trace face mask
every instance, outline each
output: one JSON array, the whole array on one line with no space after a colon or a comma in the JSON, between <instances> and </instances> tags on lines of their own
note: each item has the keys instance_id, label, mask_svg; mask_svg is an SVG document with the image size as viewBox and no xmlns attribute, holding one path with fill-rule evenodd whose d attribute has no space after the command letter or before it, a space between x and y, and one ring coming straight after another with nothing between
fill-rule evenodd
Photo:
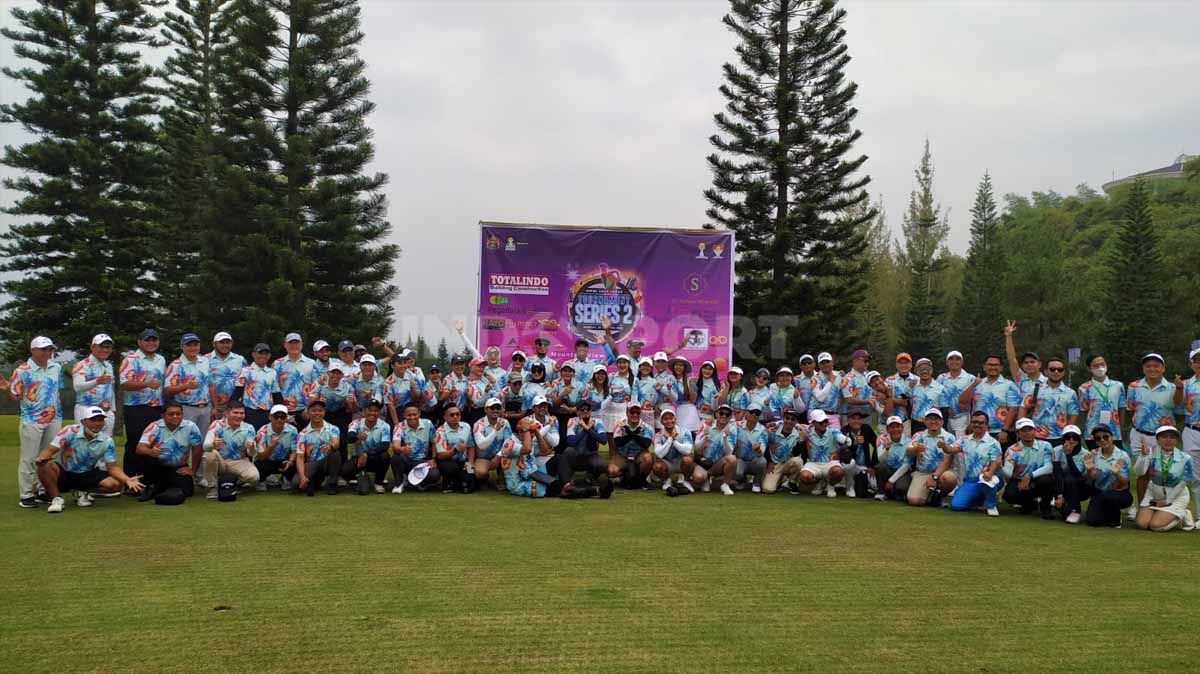
<instances>
[{"instance_id":1,"label":"face mask","mask_svg":"<svg viewBox=\"0 0 1200 674\"><path fill-rule=\"evenodd\" d=\"M1106 367L1096 367L1091 370L1092 374L1097 378L1102 378L1106 375L1107 369Z\"/></svg>"}]
</instances>

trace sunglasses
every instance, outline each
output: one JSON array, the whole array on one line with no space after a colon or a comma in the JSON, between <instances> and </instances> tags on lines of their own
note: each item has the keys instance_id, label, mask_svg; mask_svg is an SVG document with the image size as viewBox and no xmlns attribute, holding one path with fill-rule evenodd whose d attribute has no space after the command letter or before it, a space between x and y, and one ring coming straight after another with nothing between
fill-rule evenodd
<instances>
[{"instance_id":1,"label":"sunglasses","mask_svg":"<svg viewBox=\"0 0 1200 674\"><path fill-rule=\"evenodd\" d=\"M1064 368L1060 367L1051 367L1047 368L1048 373L1049 372L1064 372L1065 370Z\"/></svg>"},{"instance_id":2,"label":"sunglasses","mask_svg":"<svg viewBox=\"0 0 1200 674\"><path fill-rule=\"evenodd\" d=\"M286 419L287 415L278 413L276 414L271 415L271 418L280 419Z\"/></svg>"},{"instance_id":3,"label":"sunglasses","mask_svg":"<svg viewBox=\"0 0 1200 674\"><path fill-rule=\"evenodd\" d=\"M727 411L719 411L718 413L717 411L717 416L722 417L726 417L731 416L731 413Z\"/></svg>"}]
</instances>

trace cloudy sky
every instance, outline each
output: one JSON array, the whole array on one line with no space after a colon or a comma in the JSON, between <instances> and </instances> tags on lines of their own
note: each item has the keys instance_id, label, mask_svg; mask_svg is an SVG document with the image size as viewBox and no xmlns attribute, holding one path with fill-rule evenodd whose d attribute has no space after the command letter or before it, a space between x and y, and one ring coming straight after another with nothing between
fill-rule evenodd
<instances>
[{"instance_id":1,"label":"cloudy sky","mask_svg":"<svg viewBox=\"0 0 1200 674\"><path fill-rule=\"evenodd\" d=\"M422 331L436 339L454 318L474 313L478 220L694 227L703 224L711 116L723 106L718 91L721 65L732 58L733 40L721 22L727 3L705 0L539 2L364 0L365 56L373 86L378 169L389 174L390 221L404 253L398 264L397 336ZM951 216L951 249L965 250L973 189L984 170L991 172L998 192L1071 191L1083 181L1095 187L1115 176L1163 166L1181 152L1200 153L1200 85L1200 2L902 2L898 0L847 0L851 77L859 84L858 121L873 195L882 196L893 227L897 229L924 139L930 138L936 164L936 192ZM0 97L9 101L21 94L6 82ZM11 47L4 46L4 63L12 63Z\"/></svg>"}]
</instances>

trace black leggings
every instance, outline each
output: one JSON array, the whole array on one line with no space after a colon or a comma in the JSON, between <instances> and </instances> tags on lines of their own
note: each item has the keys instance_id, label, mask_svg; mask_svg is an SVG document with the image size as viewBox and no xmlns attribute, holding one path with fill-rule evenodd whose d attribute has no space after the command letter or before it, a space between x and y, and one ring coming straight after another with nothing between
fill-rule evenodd
<instances>
[{"instance_id":1,"label":"black leggings","mask_svg":"<svg viewBox=\"0 0 1200 674\"><path fill-rule=\"evenodd\" d=\"M132 406L123 406L123 420L125 435L125 440L123 460L123 468L127 475L149 474L151 459L136 453L136 448L145 429L151 424L162 417L162 408L157 406L140 405ZM202 433L208 429L201 429Z\"/></svg>"},{"instance_id":2,"label":"black leggings","mask_svg":"<svg viewBox=\"0 0 1200 674\"><path fill-rule=\"evenodd\" d=\"M1035 503L1035 497L1041 497L1039 509L1041 513L1048 513L1052 505L1052 496L1054 489L1053 475L1042 475L1031 480L1030 488L1025 490L1019 488L1020 479L1015 477L1009 480L1005 488L1003 496L1004 500L1011 505L1018 505L1022 507L1024 515L1031 513Z\"/></svg>"},{"instance_id":3,"label":"black leggings","mask_svg":"<svg viewBox=\"0 0 1200 674\"><path fill-rule=\"evenodd\" d=\"M1132 496L1128 488L1122 491L1107 490L1103 491L1096 491L1090 487L1093 491L1086 517L1087 525L1096 527L1105 526L1113 527L1121 524L1121 514L1123 510L1131 505L1133 501Z\"/></svg>"},{"instance_id":4,"label":"black leggings","mask_svg":"<svg viewBox=\"0 0 1200 674\"><path fill-rule=\"evenodd\" d=\"M387 471L390 465L389 456L385 453L367 454L365 467L360 468L358 464L358 456L353 456L341 467L341 477L348 480L352 478L360 471L364 470L374 475L374 484L381 485L385 483Z\"/></svg>"}]
</instances>

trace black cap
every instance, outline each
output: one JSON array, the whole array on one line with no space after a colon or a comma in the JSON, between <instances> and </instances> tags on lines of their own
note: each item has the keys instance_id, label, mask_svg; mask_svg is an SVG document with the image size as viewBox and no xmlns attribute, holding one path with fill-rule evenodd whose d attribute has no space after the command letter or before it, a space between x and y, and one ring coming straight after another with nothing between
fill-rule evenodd
<instances>
[{"instance_id":1,"label":"black cap","mask_svg":"<svg viewBox=\"0 0 1200 674\"><path fill-rule=\"evenodd\" d=\"M538 370L545 371L545 367L543 363L539 362L534 362L530 367L531 371Z\"/></svg>"},{"instance_id":2,"label":"black cap","mask_svg":"<svg viewBox=\"0 0 1200 674\"><path fill-rule=\"evenodd\" d=\"M367 408L374 407L378 408L382 408L382 402L377 399L372 399L364 406Z\"/></svg>"},{"instance_id":3,"label":"black cap","mask_svg":"<svg viewBox=\"0 0 1200 674\"><path fill-rule=\"evenodd\" d=\"M457 355L452 356L450 360L451 365L461 364L466 363L464 359L461 355L455 354Z\"/></svg>"},{"instance_id":4,"label":"black cap","mask_svg":"<svg viewBox=\"0 0 1200 674\"><path fill-rule=\"evenodd\" d=\"M435 363L430 366L429 369L430 372L441 372L441 369L439 365Z\"/></svg>"},{"instance_id":5,"label":"black cap","mask_svg":"<svg viewBox=\"0 0 1200 674\"><path fill-rule=\"evenodd\" d=\"M577 409L586 409L591 410L591 404L588 399L580 399L576 406Z\"/></svg>"},{"instance_id":6,"label":"black cap","mask_svg":"<svg viewBox=\"0 0 1200 674\"><path fill-rule=\"evenodd\" d=\"M1036 352L1028 351L1022 354L1020 360L1023 361L1031 357L1036 360L1040 361L1041 360L1039 356Z\"/></svg>"},{"instance_id":7,"label":"black cap","mask_svg":"<svg viewBox=\"0 0 1200 674\"><path fill-rule=\"evenodd\" d=\"M252 352L254 353L265 352L270 353L272 350L268 344L259 342L255 345Z\"/></svg>"},{"instance_id":8,"label":"black cap","mask_svg":"<svg viewBox=\"0 0 1200 674\"><path fill-rule=\"evenodd\" d=\"M139 334L138 338L139 340L154 339L158 339L159 335L156 329L152 328L146 328Z\"/></svg>"}]
</instances>

